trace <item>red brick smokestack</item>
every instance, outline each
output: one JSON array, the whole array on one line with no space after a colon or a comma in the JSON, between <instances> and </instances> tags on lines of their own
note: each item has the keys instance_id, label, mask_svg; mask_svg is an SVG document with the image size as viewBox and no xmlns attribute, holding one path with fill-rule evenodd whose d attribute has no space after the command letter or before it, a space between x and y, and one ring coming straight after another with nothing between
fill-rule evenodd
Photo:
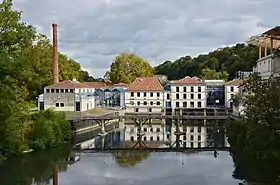
<instances>
[{"instance_id":1,"label":"red brick smokestack","mask_svg":"<svg viewBox=\"0 0 280 185\"><path fill-rule=\"evenodd\" d=\"M55 84L59 82L59 74L58 70L59 72L58 65L58 43L57 28L57 24L53 23L52 25L53 31L53 57L52 70L53 80L53 84Z\"/></svg>"}]
</instances>

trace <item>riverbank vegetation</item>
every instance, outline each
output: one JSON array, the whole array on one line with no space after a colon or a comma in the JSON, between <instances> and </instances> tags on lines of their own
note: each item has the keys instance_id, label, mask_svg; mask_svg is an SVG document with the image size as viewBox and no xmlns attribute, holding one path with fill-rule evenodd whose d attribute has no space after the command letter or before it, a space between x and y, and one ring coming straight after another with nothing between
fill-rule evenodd
<instances>
[{"instance_id":1,"label":"riverbank vegetation","mask_svg":"<svg viewBox=\"0 0 280 185\"><path fill-rule=\"evenodd\" d=\"M34 27L20 21L21 17L21 12L13 10L12 0L3 0L0 6L0 153L1 159L16 155L21 155L23 151L30 149L39 149L49 147L68 140L70 131L70 123L66 122L63 116L51 111L45 111L32 114L27 110L30 108L30 101L35 100L37 95L43 90L43 87L51 83L51 74L52 48L49 40L44 35L37 33ZM82 80L86 79L87 73L81 70L80 64L60 53L59 56L59 65L63 66L60 71L60 79L69 79L76 78Z\"/></svg>"},{"instance_id":2,"label":"riverbank vegetation","mask_svg":"<svg viewBox=\"0 0 280 185\"><path fill-rule=\"evenodd\" d=\"M271 78L267 80L261 80L260 76L254 75L244 82L245 91L250 93L247 98L245 105L245 113L243 117L240 121L233 121L228 124L228 136L231 147L232 156L235 163L235 170L233 174L233 177L251 182L265 182L271 184L273 182L276 184L280 182L279 174L280 174L280 128L280 95L279 97L280 89L280 78Z\"/></svg>"}]
</instances>

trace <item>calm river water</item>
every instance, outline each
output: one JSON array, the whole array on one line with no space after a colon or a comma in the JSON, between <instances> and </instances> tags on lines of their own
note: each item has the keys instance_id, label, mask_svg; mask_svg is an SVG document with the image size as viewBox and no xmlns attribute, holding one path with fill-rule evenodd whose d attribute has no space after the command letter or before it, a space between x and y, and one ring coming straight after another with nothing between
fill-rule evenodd
<instances>
[{"instance_id":1,"label":"calm river water","mask_svg":"<svg viewBox=\"0 0 280 185\"><path fill-rule=\"evenodd\" d=\"M236 169L232 157L228 151L209 151L168 152L132 151L118 151L102 153L87 152L76 149L79 147L96 147L100 146L100 140L97 135L99 131L94 131L82 134L74 138L74 141L76 150L73 150L73 144L69 144L59 147L27 154L22 157L12 159L0 165L0 185L142 185L146 184L157 185L240 185L241 181L233 178ZM191 128L191 130L198 130L200 137L194 135L194 138L199 138L199 141L191 141L193 146L196 146L195 142L200 142L199 147L208 146L216 139L215 146L222 145L226 145L224 133L220 131L220 135L215 135L212 128ZM118 147L123 147L127 140L131 140L131 136L127 137L127 133L133 133L130 129L129 131L118 131L108 135L106 141ZM149 138L154 136L149 135Z\"/></svg>"}]
</instances>

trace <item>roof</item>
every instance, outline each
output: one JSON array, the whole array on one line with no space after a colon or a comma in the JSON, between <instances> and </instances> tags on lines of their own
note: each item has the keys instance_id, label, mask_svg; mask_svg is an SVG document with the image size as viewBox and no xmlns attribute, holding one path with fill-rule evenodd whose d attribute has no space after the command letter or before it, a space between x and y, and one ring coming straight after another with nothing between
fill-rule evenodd
<instances>
[{"instance_id":1,"label":"roof","mask_svg":"<svg viewBox=\"0 0 280 185\"><path fill-rule=\"evenodd\" d=\"M86 82L82 83L82 82L66 80L67 81L64 81L54 84L44 87L47 88L100 88L106 86L106 84L102 82Z\"/></svg>"},{"instance_id":2,"label":"roof","mask_svg":"<svg viewBox=\"0 0 280 185\"><path fill-rule=\"evenodd\" d=\"M251 37L248 41L245 41L249 44L251 44L257 46L262 46L262 47L266 46L270 48L271 46L271 37L273 40L273 49L275 49L279 47L280 45L280 26L277 26L273 28L269 30L268 30L263 33L256 36Z\"/></svg>"},{"instance_id":3,"label":"roof","mask_svg":"<svg viewBox=\"0 0 280 185\"><path fill-rule=\"evenodd\" d=\"M226 83L226 85L230 85L239 86L243 83L243 80L239 79L234 79Z\"/></svg>"},{"instance_id":4,"label":"roof","mask_svg":"<svg viewBox=\"0 0 280 185\"><path fill-rule=\"evenodd\" d=\"M157 77L138 77L129 85L127 91L163 91L164 89Z\"/></svg>"},{"instance_id":5,"label":"roof","mask_svg":"<svg viewBox=\"0 0 280 185\"><path fill-rule=\"evenodd\" d=\"M117 87L127 87L128 85L124 83L120 82L122 83L118 83L113 86Z\"/></svg>"},{"instance_id":6,"label":"roof","mask_svg":"<svg viewBox=\"0 0 280 185\"><path fill-rule=\"evenodd\" d=\"M179 80L174 81L170 84L181 85L186 85L191 84L189 85L193 84L191 85L196 84L194 85L203 84L207 84L200 79L196 77L190 77L188 76Z\"/></svg>"}]
</instances>

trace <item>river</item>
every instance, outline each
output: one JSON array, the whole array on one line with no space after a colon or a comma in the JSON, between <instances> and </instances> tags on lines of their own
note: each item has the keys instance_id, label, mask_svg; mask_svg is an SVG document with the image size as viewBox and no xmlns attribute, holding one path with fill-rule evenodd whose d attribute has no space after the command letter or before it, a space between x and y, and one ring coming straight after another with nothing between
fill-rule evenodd
<instances>
[{"instance_id":1,"label":"river","mask_svg":"<svg viewBox=\"0 0 280 185\"><path fill-rule=\"evenodd\" d=\"M200 138L199 141L191 140L192 146L196 146L196 143L200 143L198 149L188 150L184 152L175 152L171 151L167 152L140 150L142 151L125 150L119 151L95 152L92 150L80 150L82 146L93 149L101 147L102 139L97 135L98 131L87 132L79 135L74 138L73 143L64 145L59 147L27 154L22 157L11 159L0 166L0 185L89 185L138 185L142 184L167 185L179 185L183 184L202 185L238 185L243 182L234 176L236 168L229 151L217 151L214 147L225 147L227 144L224 129L209 127L198 128L194 127L190 129L199 130L200 135L193 138ZM105 140L107 148L122 148L131 146L131 137L132 131L127 128L123 129L118 129L107 134ZM144 141L152 147L162 145L166 146L167 142L163 142L159 140L150 145L151 141ZM213 150L203 151L203 147L208 148L213 145ZM154 137L151 132L148 138ZM219 131L214 134L213 130ZM156 135L161 135L161 133L156 133ZM197 133L192 134L197 136Z\"/></svg>"}]
</instances>

